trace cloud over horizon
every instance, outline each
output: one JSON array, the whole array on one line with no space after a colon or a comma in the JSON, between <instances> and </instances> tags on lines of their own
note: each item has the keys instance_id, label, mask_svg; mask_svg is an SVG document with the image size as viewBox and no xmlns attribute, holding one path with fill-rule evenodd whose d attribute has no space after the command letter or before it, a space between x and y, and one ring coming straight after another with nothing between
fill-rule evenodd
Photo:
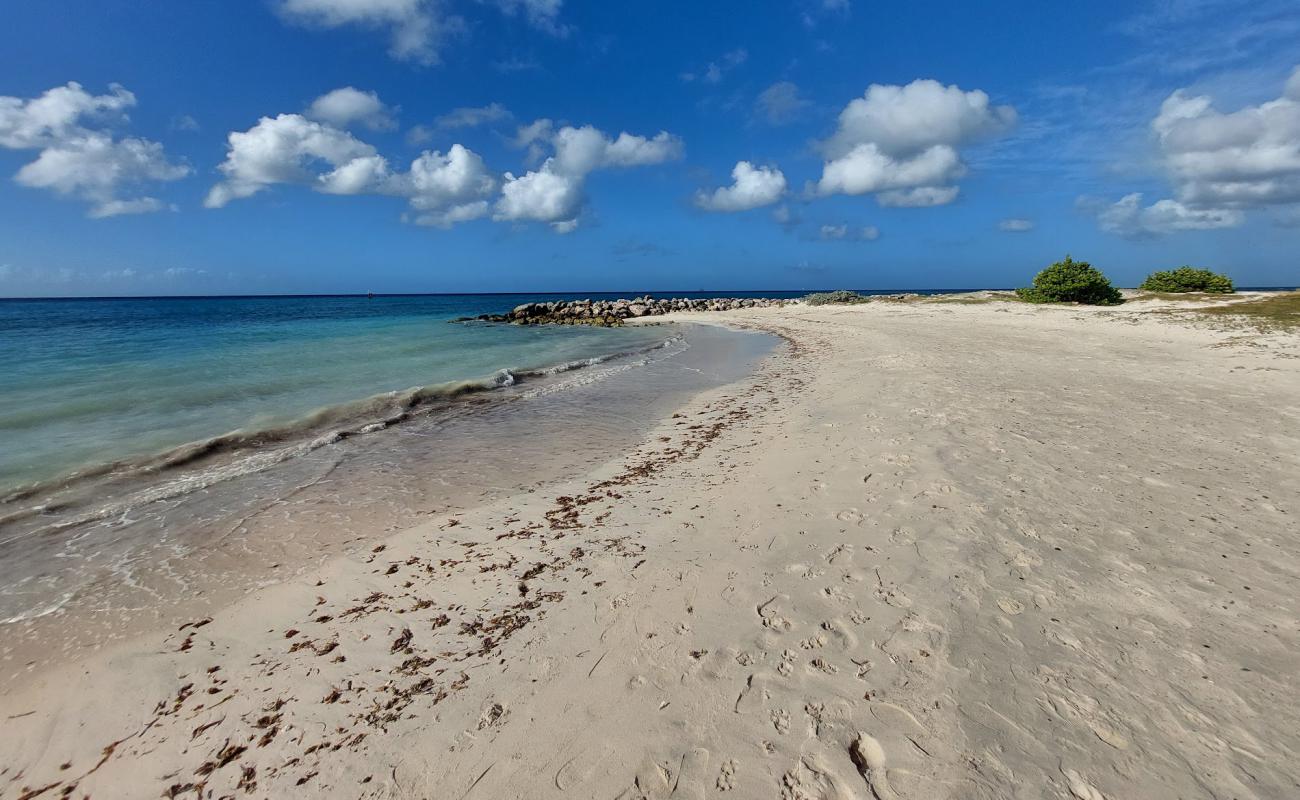
<instances>
[{"instance_id":1,"label":"cloud over horizon","mask_svg":"<svg viewBox=\"0 0 1300 800\"><path fill-rule=\"evenodd\" d=\"M136 105L135 95L118 84L110 84L110 94L93 96L73 81L28 100L0 95L0 147L16 150L37 150L37 159L23 166L13 179L25 187L48 189L62 195L80 198L90 204L88 217L101 218L163 210L167 205L153 196L119 197L123 190L147 183L176 181L192 173L188 165L171 162L159 142L135 137L115 138L110 129L114 123L127 121L126 110Z\"/></svg>"}]
</instances>

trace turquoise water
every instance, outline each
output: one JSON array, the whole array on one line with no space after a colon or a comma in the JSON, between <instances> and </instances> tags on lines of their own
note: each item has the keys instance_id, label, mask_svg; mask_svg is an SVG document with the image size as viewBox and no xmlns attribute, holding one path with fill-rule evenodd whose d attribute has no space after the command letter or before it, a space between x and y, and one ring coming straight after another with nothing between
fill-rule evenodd
<instances>
[{"instance_id":1,"label":"turquoise water","mask_svg":"<svg viewBox=\"0 0 1300 800\"><path fill-rule=\"evenodd\" d=\"M126 623L148 626L219 605L267 583L298 575L332 555L365 551L389 533L516 493L533 491L635 453L653 427L698 393L726 386L749 374L780 340L765 334L667 323L612 329L561 326L525 327L448 320L508 309L537 296L460 297L172 299L93 301L0 301L0 476L0 625L9 648L46 648L46 624L59 625L59 640L89 647Z\"/></svg>"},{"instance_id":2,"label":"turquoise water","mask_svg":"<svg viewBox=\"0 0 1300 800\"><path fill-rule=\"evenodd\" d=\"M656 345L668 335L663 327L598 328L449 324L451 318L506 310L535 296L423 296L419 297L334 297L0 301L0 496L21 486L46 481L89 467L147 456L235 431L255 432L301 424L313 415L385 393L470 381L485 385L511 381L512 375Z\"/></svg>"}]
</instances>

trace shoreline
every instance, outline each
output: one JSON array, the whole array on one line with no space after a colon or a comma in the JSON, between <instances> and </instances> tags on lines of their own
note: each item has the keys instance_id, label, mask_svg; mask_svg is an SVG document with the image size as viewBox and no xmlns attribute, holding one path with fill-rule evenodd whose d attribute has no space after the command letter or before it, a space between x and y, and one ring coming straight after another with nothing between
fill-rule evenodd
<instances>
[{"instance_id":1,"label":"shoreline","mask_svg":"<svg viewBox=\"0 0 1300 800\"><path fill-rule=\"evenodd\" d=\"M23 531L9 524L0 554L5 557L10 619L1 614L0 676L12 683L39 666L34 657L60 658L190 614L204 615L263 585L295 579L326 558L347 554L436 514L454 513L579 474L637 442L653 422L705 387L734 380L767 346L756 339L751 351L727 343L738 333L720 336L684 324L664 332L673 349L658 347L506 387L485 397L476 396L407 416L401 424L370 428L364 437L335 436L333 425L302 440L309 446L271 444L230 462L185 466L121 497L124 510L88 511L66 523L44 512L30 520L47 528ZM79 566L85 574L73 580L60 574Z\"/></svg>"},{"instance_id":2,"label":"shoreline","mask_svg":"<svg viewBox=\"0 0 1300 800\"><path fill-rule=\"evenodd\" d=\"M1296 675L1300 534L1285 502L1295 495L1300 343L1292 332L1252 338L1178 323L1143 310L883 303L849 307L765 309L697 320L765 329L789 342L746 379L696 395L630 452L581 476L398 531L373 550L336 559L203 620L78 659L0 694L0 709L15 732L1 748L0 795L17 795L19 785L111 795L240 791L342 797L452 797L691 796L962 797L1286 796L1300 781L1286 754L1297 746Z\"/></svg>"}]
</instances>

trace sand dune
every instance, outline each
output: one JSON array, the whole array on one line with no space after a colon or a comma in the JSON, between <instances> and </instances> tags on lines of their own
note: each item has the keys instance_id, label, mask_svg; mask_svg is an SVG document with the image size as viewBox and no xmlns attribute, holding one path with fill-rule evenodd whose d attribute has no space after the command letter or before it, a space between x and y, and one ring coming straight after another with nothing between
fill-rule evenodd
<instances>
[{"instance_id":1,"label":"sand dune","mask_svg":"<svg viewBox=\"0 0 1300 800\"><path fill-rule=\"evenodd\" d=\"M0 695L0 797L74 797L661 798L1272 798L1300 797L1300 523L1300 335L1219 330L1137 304L1108 311L993 304L906 303L728 312L726 321L779 332L789 340L751 379L696 398L629 455L584 477L400 532L362 556L331 560L310 579L271 586L210 617L36 670Z\"/></svg>"}]
</instances>

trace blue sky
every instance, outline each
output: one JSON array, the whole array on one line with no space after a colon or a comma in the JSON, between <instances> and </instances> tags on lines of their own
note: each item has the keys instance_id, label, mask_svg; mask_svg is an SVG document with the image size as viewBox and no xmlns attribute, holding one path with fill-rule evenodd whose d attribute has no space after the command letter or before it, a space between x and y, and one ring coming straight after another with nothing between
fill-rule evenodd
<instances>
[{"instance_id":1,"label":"blue sky","mask_svg":"<svg viewBox=\"0 0 1300 800\"><path fill-rule=\"evenodd\" d=\"M1134 285L1149 270L1188 263L1226 270L1242 285L1295 285L1300 271L1300 5L1272 0L1165 0L1158 2L885 4L853 0L624 4L547 0L216 0L176 3L46 1L11 5L0 33L0 296L222 293L997 287L1017 285L1067 252L1095 263L1122 285Z\"/></svg>"}]
</instances>

